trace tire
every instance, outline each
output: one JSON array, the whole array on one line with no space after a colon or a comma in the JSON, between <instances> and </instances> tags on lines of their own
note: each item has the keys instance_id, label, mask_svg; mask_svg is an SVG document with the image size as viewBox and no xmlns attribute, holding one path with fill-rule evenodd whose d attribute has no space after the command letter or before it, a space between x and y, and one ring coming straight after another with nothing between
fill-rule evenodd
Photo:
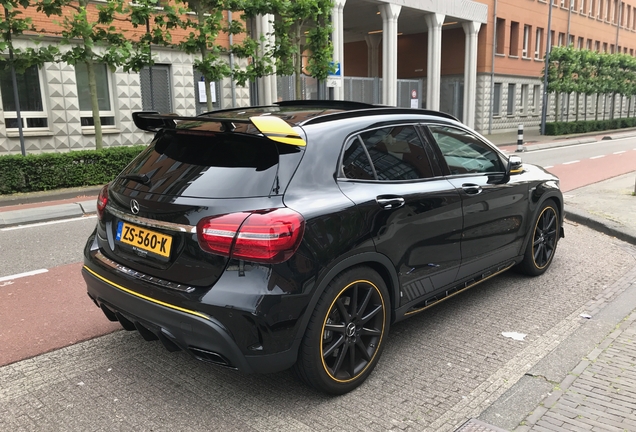
<instances>
[{"instance_id":1,"label":"tire","mask_svg":"<svg viewBox=\"0 0 636 432\"><path fill-rule=\"evenodd\" d=\"M536 218L533 222L531 236L527 245L523 260L518 266L519 271L530 276L537 276L543 274L549 267L553 259L556 250L560 232L559 219L559 214L556 204L550 200L544 203L540 209Z\"/></svg>"},{"instance_id":2,"label":"tire","mask_svg":"<svg viewBox=\"0 0 636 432\"><path fill-rule=\"evenodd\" d=\"M318 302L310 320L300 348L298 360L294 367L296 374L309 385L323 392L337 395L346 393L354 389L364 382L378 362L389 330L391 305L387 289L382 278L373 270L367 267L355 267L340 274L330 283Z\"/></svg>"}]
</instances>

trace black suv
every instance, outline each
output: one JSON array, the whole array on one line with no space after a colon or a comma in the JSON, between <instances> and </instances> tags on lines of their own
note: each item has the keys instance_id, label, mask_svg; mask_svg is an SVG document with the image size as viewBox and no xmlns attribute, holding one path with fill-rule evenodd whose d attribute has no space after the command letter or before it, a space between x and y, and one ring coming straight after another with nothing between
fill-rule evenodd
<instances>
[{"instance_id":1,"label":"black suv","mask_svg":"<svg viewBox=\"0 0 636 432\"><path fill-rule=\"evenodd\" d=\"M392 108L338 101L295 101L266 106L216 111L192 118L136 112L133 119L139 128L156 133L153 142L114 180L103 188L98 199L98 223L86 246L83 272L89 295L111 321L119 321L126 330L137 330L147 340L160 340L168 350L184 350L201 360L247 372L273 372L293 367L303 380L322 391L340 395L362 384L377 363L392 323L417 313L514 266L529 275L540 275L550 266L562 230L563 200L557 178L539 167L522 164L518 156L507 157L485 139L446 114L424 110Z\"/></svg>"}]
</instances>

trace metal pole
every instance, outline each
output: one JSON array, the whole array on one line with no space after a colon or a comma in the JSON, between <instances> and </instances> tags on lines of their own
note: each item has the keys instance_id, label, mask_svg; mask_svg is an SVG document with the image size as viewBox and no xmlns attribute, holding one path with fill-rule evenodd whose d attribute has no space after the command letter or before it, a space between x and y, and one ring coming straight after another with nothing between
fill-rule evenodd
<instances>
[{"instance_id":1,"label":"metal pole","mask_svg":"<svg viewBox=\"0 0 636 432\"><path fill-rule=\"evenodd\" d=\"M516 152L524 152L523 142L524 142L523 136L524 130L524 125L519 123L518 128L518 132L517 147Z\"/></svg>"},{"instance_id":2,"label":"metal pole","mask_svg":"<svg viewBox=\"0 0 636 432\"><path fill-rule=\"evenodd\" d=\"M494 6L493 21L493 36L492 53L491 76L491 81L490 96L491 102L490 107L489 124L488 133L492 135L492 127L494 112L494 87L495 65L495 50L497 34L497 5L499 1L495 0Z\"/></svg>"},{"instance_id":3,"label":"metal pole","mask_svg":"<svg viewBox=\"0 0 636 432\"><path fill-rule=\"evenodd\" d=\"M547 115L548 83L548 72L549 60L551 49L551 30L552 8L552 0L548 0L549 13L548 16L548 24L546 38L546 47L544 79L543 94L543 101L541 121L541 135L545 135L546 119Z\"/></svg>"},{"instance_id":4,"label":"metal pole","mask_svg":"<svg viewBox=\"0 0 636 432\"><path fill-rule=\"evenodd\" d=\"M7 42L9 42L9 55L11 67L11 74L13 87L13 91L16 109L16 114L18 125L19 136L21 151L22 156L26 156L26 152L24 138L23 129L20 106L16 75L13 61L14 59L12 46L11 41L11 33L12 32L8 31L7 36ZM9 14L7 9L5 6L5 16L7 21L9 21Z\"/></svg>"}]
</instances>

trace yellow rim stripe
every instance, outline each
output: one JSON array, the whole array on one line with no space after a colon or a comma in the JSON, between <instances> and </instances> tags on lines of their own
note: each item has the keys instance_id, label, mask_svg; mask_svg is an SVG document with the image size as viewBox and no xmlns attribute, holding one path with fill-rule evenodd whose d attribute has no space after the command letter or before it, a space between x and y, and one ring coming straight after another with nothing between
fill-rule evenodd
<instances>
[{"instance_id":1,"label":"yellow rim stripe","mask_svg":"<svg viewBox=\"0 0 636 432\"><path fill-rule=\"evenodd\" d=\"M271 140L291 145L301 146L306 146L305 141L300 136L289 124L279 117L271 116L254 116L249 119L261 133Z\"/></svg>"},{"instance_id":2,"label":"yellow rim stripe","mask_svg":"<svg viewBox=\"0 0 636 432\"><path fill-rule=\"evenodd\" d=\"M323 368L332 379L337 382L344 383L351 382L363 374L373 361L381 345L383 339L386 322L386 310L383 297L381 292L372 282L364 280L358 280L349 284L340 291L333 301L324 320L321 333L320 352ZM362 371L357 375L347 380L339 380L330 373L325 361L323 354L323 337L329 314L340 296L344 292L353 285L359 283L366 283L372 286L378 293L382 302L384 320L383 320L382 329L379 342L378 341L377 347L371 359Z\"/></svg>"},{"instance_id":3,"label":"yellow rim stripe","mask_svg":"<svg viewBox=\"0 0 636 432\"><path fill-rule=\"evenodd\" d=\"M131 290L113 282L101 276L93 271L84 264L83 268L97 278L127 293L150 302L172 309L182 312L197 316L205 319L210 320L209 316L202 313L187 309L157 300Z\"/></svg>"}]
</instances>

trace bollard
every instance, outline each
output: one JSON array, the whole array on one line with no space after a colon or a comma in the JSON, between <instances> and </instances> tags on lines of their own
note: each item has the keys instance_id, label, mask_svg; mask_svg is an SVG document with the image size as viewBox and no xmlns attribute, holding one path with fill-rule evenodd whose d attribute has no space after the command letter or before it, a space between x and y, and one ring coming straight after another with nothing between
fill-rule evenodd
<instances>
[{"instance_id":1,"label":"bollard","mask_svg":"<svg viewBox=\"0 0 636 432\"><path fill-rule=\"evenodd\" d=\"M519 124L518 127L518 132L517 147L516 152L524 152L523 141L523 128L524 128L523 124Z\"/></svg>"}]
</instances>

